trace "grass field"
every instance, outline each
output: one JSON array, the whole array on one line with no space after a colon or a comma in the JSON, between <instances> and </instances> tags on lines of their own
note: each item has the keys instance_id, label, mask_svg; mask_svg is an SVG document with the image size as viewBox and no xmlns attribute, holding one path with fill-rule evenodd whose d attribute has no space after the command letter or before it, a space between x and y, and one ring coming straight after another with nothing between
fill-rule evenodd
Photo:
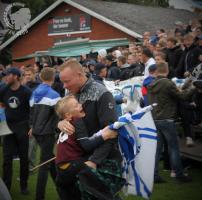
<instances>
[{"instance_id":1,"label":"grass field","mask_svg":"<svg viewBox=\"0 0 202 200\"><path fill-rule=\"evenodd\" d=\"M192 162L191 163L191 168L189 169L189 173L192 177L193 178L193 182L186 184L181 184L177 183L174 179L169 177L169 172L162 172L162 176L167 182L168 183L160 184L155 184L151 200L202 200L202 163ZM17 178L19 174L19 161L13 161L14 165L13 166L13 170L14 170L12 186L11 193L13 200L34 200L35 188L37 175L36 173L30 176L29 181L29 188L30 194L26 196L21 195L19 191L20 191L19 186L19 182ZM49 200L59 200L59 199L56 193L54 185L51 179L52 178L49 178L47 187L46 192L46 199ZM144 199L139 197L130 196L126 198L124 199L126 200L139 200ZM0 166L2 166L2 150L0 147L0 159ZM0 168L0 173L2 169L3 168Z\"/></svg>"}]
</instances>

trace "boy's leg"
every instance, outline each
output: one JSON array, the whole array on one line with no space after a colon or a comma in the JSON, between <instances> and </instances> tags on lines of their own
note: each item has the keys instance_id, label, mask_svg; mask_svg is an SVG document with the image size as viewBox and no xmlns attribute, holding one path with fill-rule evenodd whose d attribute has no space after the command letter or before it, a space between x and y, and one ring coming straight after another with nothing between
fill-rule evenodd
<instances>
[{"instance_id":1,"label":"boy's leg","mask_svg":"<svg viewBox=\"0 0 202 200\"><path fill-rule=\"evenodd\" d=\"M69 163L66 169L62 169L61 166L58 166L57 169L57 175L56 182L60 196L61 199L64 200L68 199L69 200L81 200L81 196L80 191L77 185L78 178L77 177L78 173L86 166L83 164L83 160L82 162L78 161L73 162ZM65 165L67 164L66 162Z\"/></svg>"}]
</instances>

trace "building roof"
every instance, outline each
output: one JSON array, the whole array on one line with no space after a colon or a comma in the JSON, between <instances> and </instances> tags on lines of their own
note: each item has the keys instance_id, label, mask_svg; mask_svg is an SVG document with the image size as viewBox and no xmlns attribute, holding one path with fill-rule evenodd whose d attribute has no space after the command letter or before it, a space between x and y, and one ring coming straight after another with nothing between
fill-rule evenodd
<instances>
[{"instance_id":1,"label":"building roof","mask_svg":"<svg viewBox=\"0 0 202 200\"><path fill-rule=\"evenodd\" d=\"M174 21L181 21L186 24L188 23L190 19L199 18L199 14L183 10L176 9L170 8L166 8L146 6L142 6L138 5L125 3L109 2L94 0L73 0L76 2L110 19L120 24L137 33L142 35L146 31L154 32L159 29L163 28L167 30L174 28Z\"/></svg>"},{"instance_id":2,"label":"building roof","mask_svg":"<svg viewBox=\"0 0 202 200\"><path fill-rule=\"evenodd\" d=\"M67 3L110 25L117 28L122 31L132 36L137 38L141 38L144 31L149 31L153 32L161 28L168 29L173 29L175 20L179 20L186 23L191 19L200 17L197 13L192 13L188 11L171 9L172 8L165 8L141 6L132 4L112 2L108 2L97 0L58 0L54 3L43 12L30 22L28 29L31 27L59 5L63 2ZM21 34L18 32L4 43L0 46L0 50L1 50L13 42Z\"/></svg>"}]
</instances>

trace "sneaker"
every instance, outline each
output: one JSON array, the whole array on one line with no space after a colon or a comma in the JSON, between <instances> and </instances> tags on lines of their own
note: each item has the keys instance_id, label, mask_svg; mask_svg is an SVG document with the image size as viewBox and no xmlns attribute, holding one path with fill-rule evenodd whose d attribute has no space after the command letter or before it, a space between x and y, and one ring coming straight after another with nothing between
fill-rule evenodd
<instances>
[{"instance_id":1,"label":"sneaker","mask_svg":"<svg viewBox=\"0 0 202 200\"><path fill-rule=\"evenodd\" d=\"M157 184L166 183L166 181L159 176L154 178L154 183Z\"/></svg>"},{"instance_id":2,"label":"sneaker","mask_svg":"<svg viewBox=\"0 0 202 200\"><path fill-rule=\"evenodd\" d=\"M171 178L175 178L176 176L176 174L174 170L171 170L170 176Z\"/></svg>"},{"instance_id":3,"label":"sneaker","mask_svg":"<svg viewBox=\"0 0 202 200\"><path fill-rule=\"evenodd\" d=\"M186 137L186 145L187 147L191 147L194 146L194 142L192 138L190 137Z\"/></svg>"},{"instance_id":4,"label":"sneaker","mask_svg":"<svg viewBox=\"0 0 202 200\"><path fill-rule=\"evenodd\" d=\"M15 161L19 161L20 159L18 156L14 156L13 159Z\"/></svg>"},{"instance_id":5,"label":"sneaker","mask_svg":"<svg viewBox=\"0 0 202 200\"><path fill-rule=\"evenodd\" d=\"M192 181L192 178L188 176L182 175L183 176L176 177L176 180L180 183L188 183Z\"/></svg>"}]
</instances>

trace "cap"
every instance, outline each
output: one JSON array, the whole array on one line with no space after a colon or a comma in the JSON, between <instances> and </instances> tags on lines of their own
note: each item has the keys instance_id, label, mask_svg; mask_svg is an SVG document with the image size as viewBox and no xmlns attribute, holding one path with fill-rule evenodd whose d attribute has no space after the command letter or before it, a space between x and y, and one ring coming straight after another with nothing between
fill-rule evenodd
<instances>
[{"instance_id":1,"label":"cap","mask_svg":"<svg viewBox=\"0 0 202 200\"><path fill-rule=\"evenodd\" d=\"M95 60L91 60L86 63L87 65L87 66L91 65L95 66L96 65L96 61Z\"/></svg>"},{"instance_id":2,"label":"cap","mask_svg":"<svg viewBox=\"0 0 202 200\"><path fill-rule=\"evenodd\" d=\"M157 68L156 64L153 64L149 66L148 71L150 72L154 72Z\"/></svg>"},{"instance_id":3,"label":"cap","mask_svg":"<svg viewBox=\"0 0 202 200\"><path fill-rule=\"evenodd\" d=\"M110 61L114 61L113 58L113 56L112 55L108 55L107 54L106 59Z\"/></svg>"},{"instance_id":4,"label":"cap","mask_svg":"<svg viewBox=\"0 0 202 200\"><path fill-rule=\"evenodd\" d=\"M6 68L5 72L2 73L6 75L7 75L11 74L16 75L19 77L21 76L21 71L16 67L11 67L7 69Z\"/></svg>"},{"instance_id":5,"label":"cap","mask_svg":"<svg viewBox=\"0 0 202 200\"><path fill-rule=\"evenodd\" d=\"M149 42L154 45L156 45L158 41L158 37L156 36L151 36Z\"/></svg>"},{"instance_id":6,"label":"cap","mask_svg":"<svg viewBox=\"0 0 202 200\"><path fill-rule=\"evenodd\" d=\"M101 49L98 51L98 55L102 57L106 57L107 55L107 53L106 49Z\"/></svg>"}]
</instances>

